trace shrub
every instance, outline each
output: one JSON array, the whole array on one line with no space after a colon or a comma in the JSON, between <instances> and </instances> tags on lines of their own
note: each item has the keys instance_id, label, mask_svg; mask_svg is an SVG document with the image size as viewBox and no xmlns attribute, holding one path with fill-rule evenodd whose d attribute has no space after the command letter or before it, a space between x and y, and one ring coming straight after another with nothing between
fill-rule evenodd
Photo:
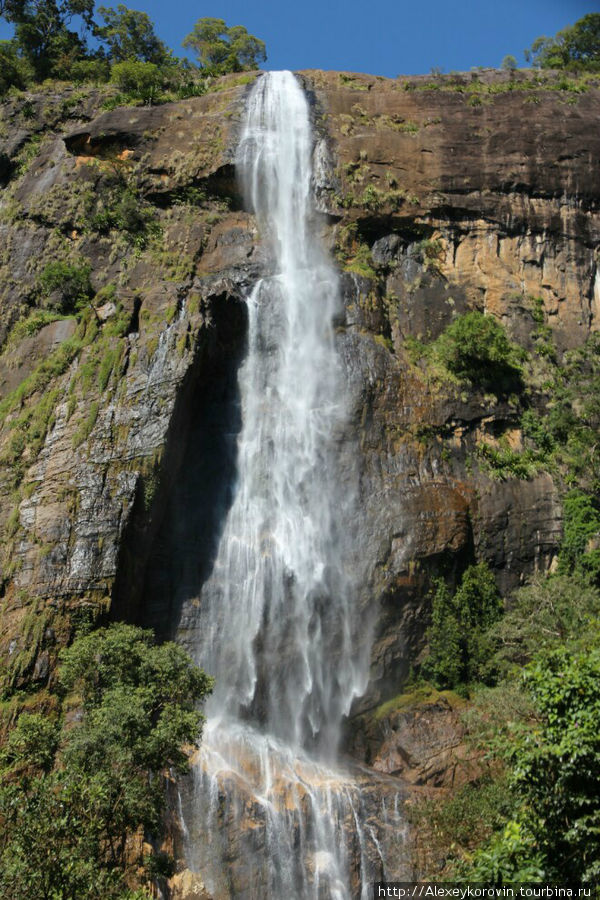
<instances>
[{"instance_id":1,"label":"shrub","mask_svg":"<svg viewBox=\"0 0 600 900\"><path fill-rule=\"evenodd\" d=\"M150 236L160 233L160 226L156 220L154 211L150 205L142 199L138 193L120 179L97 197L94 211L90 211L88 226L91 231L106 235L112 230L117 230L125 236L127 240L140 250L146 246Z\"/></svg>"},{"instance_id":2,"label":"shrub","mask_svg":"<svg viewBox=\"0 0 600 900\"><path fill-rule=\"evenodd\" d=\"M523 389L520 363L523 354L521 350L510 341L502 325L491 316L487 316L478 311L472 311L455 319L433 345L438 358L451 373L476 385L499 392L509 392Z\"/></svg>"},{"instance_id":3,"label":"shrub","mask_svg":"<svg viewBox=\"0 0 600 900\"><path fill-rule=\"evenodd\" d=\"M55 261L47 264L40 275L38 281L38 285L46 300L46 305L52 309L62 313L76 312L82 309L89 300L93 292L90 280L91 267L86 261L79 264L60 261Z\"/></svg>"},{"instance_id":4,"label":"shrub","mask_svg":"<svg viewBox=\"0 0 600 900\"><path fill-rule=\"evenodd\" d=\"M487 443L483 442L476 447L476 454L491 478L502 481L512 478L527 480L533 478L541 469L543 461L541 454L529 449L522 451L516 451L501 443L499 447L495 447Z\"/></svg>"},{"instance_id":5,"label":"shrub","mask_svg":"<svg viewBox=\"0 0 600 900\"><path fill-rule=\"evenodd\" d=\"M111 81L117 85L119 89L129 96L149 103L159 95L163 85L163 75L160 67L153 63L134 60L127 60L113 65L111 69Z\"/></svg>"},{"instance_id":6,"label":"shrub","mask_svg":"<svg viewBox=\"0 0 600 900\"><path fill-rule=\"evenodd\" d=\"M103 83L108 81L110 77L110 66L108 60L102 58L92 59L80 60L72 64L70 73L73 81L77 83L86 82L98 82Z\"/></svg>"}]
</instances>

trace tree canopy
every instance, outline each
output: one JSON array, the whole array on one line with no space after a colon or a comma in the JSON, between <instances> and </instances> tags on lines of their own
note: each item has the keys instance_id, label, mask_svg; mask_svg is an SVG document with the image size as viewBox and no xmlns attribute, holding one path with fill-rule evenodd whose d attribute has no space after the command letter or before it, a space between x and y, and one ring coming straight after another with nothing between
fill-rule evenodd
<instances>
[{"instance_id":1,"label":"tree canopy","mask_svg":"<svg viewBox=\"0 0 600 900\"><path fill-rule=\"evenodd\" d=\"M572 25L561 30L553 37L541 36L537 38L529 49L525 51L525 57L535 68L572 69L586 69L594 71L600 69L600 13L591 13L584 16Z\"/></svg>"},{"instance_id":2,"label":"tree canopy","mask_svg":"<svg viewBox=\"0 0 600 900\"><path fill-rule=\"evenodd\" d=\"M63 0L59 3L54 0L4 0L0 5L0 15L15 25L15 35L14 42L18 52L22 56L30 63L37 78L42 79L52 74L61 76L68 75L70 65L85 55L87 50L86 42L76 29L78 24L82 23L84 32L89 32L93 27L94 0Z\"/></svg>"},{"instance_id":3,"label":"tree canopy","mask_svg":"<svg viewBox=\"0 0 600 900\"><path fill-rule=\"evenodd\" d=\"M109 56L113 62L118 63L134 60L161 65L170 58L170 52L167 47L156 35L152 21L146 13L130 9L120 3L116 9L101 6L97 9L106 24L98 29L98 35L107 46Z\"/></svg>"},{"instance_id":4,"label":"tree canopy","mask_svg":"<svg viewBox=\"0 0 600 900\"><path fill-rule=\"evenodd\" d=\"M183 40L183 46L194 50L202 67L223 73L258 68L258 63L266 61L266 49L263 41L248 33L246 28L240 25L228 27L223 19L215 18L202 18L197 21L192 32Z\"/></svg>"},{"instance_id":5,"label":"tree canopy","mask_svg":"<svg viewBox=\"0 0 600 900\"><path fill-rule=\"evenodd\" d=\"M97 11L103 24L94 19L94 0L0 0L0 16L15 27L14 39L0 42L0 95L13 86L20 89L49 78L101 81L113 80L132 99L150 102L166 90L176 91L180 97L205 92L208 78L243 69L256 69L266 58L265 44L240 25L228 27L222 19L208 18L200 19L182 43L196 52L200 62L200 70L186 59L177 59L157 35L151 18L144 12L132 9L121 3L114 7L100 6Z\"/></svg>"}]
</instances>

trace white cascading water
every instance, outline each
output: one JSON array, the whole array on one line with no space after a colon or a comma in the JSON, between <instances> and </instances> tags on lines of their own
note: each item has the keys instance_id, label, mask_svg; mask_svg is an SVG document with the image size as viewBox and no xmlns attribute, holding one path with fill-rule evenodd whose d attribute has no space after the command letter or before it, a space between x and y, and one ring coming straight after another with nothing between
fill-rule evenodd
<instances>
[{"instance_id":1,"label":"white cascading water","mask_svg":"<svg viewBox=\"0 0 600 900\"><path fill-rule=\"evenodd\" d=\"M248 298L248 349L239 377L243 424L238 443L236 492L224 526L215 563L200 597L197 660L217 681L206 710L207 722L194 770L194 799L184 810L187 859L215 898L345 898L367 896L369 882L385 876L384 840L368 817L359 779L335 765L342 719L366 686L370 634L360 617L348 571L353 504L352 490L339 479L339 447L347 415L343 379L334 344L333 320L339 300L337 275L320 246L312 203L311 165L312 145L308 104L298 82L290 72L271 72L259 78L251 93L238 153L238 167L246 198L270 251L273 272L258 283ZM397 841L398 811L388 794L378 809L378 819Z\"/></svg>"}]
</instances>

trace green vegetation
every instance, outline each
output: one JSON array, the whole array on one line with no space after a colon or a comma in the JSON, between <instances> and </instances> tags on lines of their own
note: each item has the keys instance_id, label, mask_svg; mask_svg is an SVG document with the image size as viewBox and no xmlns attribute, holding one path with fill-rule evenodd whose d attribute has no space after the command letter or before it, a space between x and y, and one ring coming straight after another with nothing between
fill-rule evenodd
<instances>
[{"instance_id":1,"label":"green vegetation","mask_svg":"<svg viewBox=\"0 0 600 900\"><path fill-rule=\"evenodd\" d=\"M559 69L596 72L600 71L600 13L591 13L584 16L572 25L561 30L552 38L541 36L536 39L529 50L525 51L526 59L535 67L546 69Z\"/></svg>"},{"instance_id":2,"label":"green vegetation","mask_svg":"<svg viewBox=\"0 0 600 900\"><path fill-rule=\"evenodd\" d=\"M86 56L87 50L85 38L69 26L74 17L81 17L84 34L93 28L94 0L62 0L61 4L50 0L39 0L32 2L25 0L3 0L0 9L1 16L15 25L15 38L9 43L16 56L22 59L34 74L35 79L41 81L48 77L69 77L70 65Z\"/></svg>"},{"instance_id":3,"label":"green vegetation","mask_svg":"<svg viewBox=\"0 0 600 900\"><path fill-rule=\"evenodd\" d=\"M498 885L517 880L590 884L600 873L600 809L599 764L600 705L597 692L600 670L600 528L598 442L600 426L600 340L593 334L583 347L559 355L541 297L518 298L531 315L530 353L526 355L511 343L497 322L488 331L482 314L458 316L436 341L426 345L413 341L409 348L412 358L428 365L440 381L445 371L460 383L481 386L497 395L494 378L502 382L503 391L518 390L518 397L510 398L510 420L503 435L477 440L475 453L480 466L493 478L530 478L542 470L551 471L563 501L563 540L551 575L537 576L499 604L491 583L467 569L454 592L446 580L434 583L428 649L417 675L440 687L449 687L468 698L461 713L472 752L478 762L478 780L445 797L417 804L413 814L433 852L446 860L443 871L427 873L443 881L470 881Z\"/></svg>"},{"instance_id":4,"label":"green vegetation","mask_svg":"<svg viewBox=\"0 0 600 900\"><path fill-rule=\"evenodd\" d=\"M416 247L417 255L424 266L428 270L440 273L441 268L441 262L443 254L443 246L441 241L425 238L420 241Z\"/></svg>"},{"instance_id":5,"label":"green vegetation","mask_svg":"<svg viewBox=\"0 0 600 900\"><path fill-rule=\"evenodd\" d=\"M600 651L597 646L576 651L558 649L537 656L527 667L520 682L532 703L535 726L525 722L512 730L511 741L504 753L514 800L509 821L458 868L464 878L496 884L519 880L587 884L594 883L600 869L600 844L597 839L600 822L600 795L598 791L598 768L600 761L600 698L598 692L600 673Z\"/></svg>"},{"instance_id":6,"label":"green vegetation","mask_svg":"<svg viewBox=\"0 0 600 900\"><path fill-rule=\"evenodd\" d=\"M513 449L507 446L505 439L501 438L498 447L484 441L477 445L476 452L477 457L482 467L492 479L502 481L512 478L526 480L535 477L541 469L547 468L548 464L543 454L528 447L523 451Z\"/></svg>"},{"instance_id":7,"label":"green vegetation","mask_svg":"<svg viewBox=\"0 0 600 900\"><path fill-rule=\"evenodd\" d=\"M448 370L460 379L482 387L507 393L520 390L522 386L521 353L518 347L510 342L502 325L491 316L486 316L476 310L457 317L447 328L435 343L435 352L438 358Z\"/></svg>"},{"instance_id":8,"label":"green vegetation","mask_svg":"<svg viewBox=\"0 0 600 900\"><path fill-rule=\"evenodd\" d=\"M225 73L255 68L267 58L264 42L248 33L243 25L227 27L222 19L205 18L199 20L183 44L197 51L201 68L193 66L185 59L178 59L156 34L153 23L147 14L118 4L116 8L101 6L97 10L103 22L95 21L93 0L9 0L0 0L0 16L16 27L13 40L0 42L0 96L12 88L23 90L48 78L72 80L78 82L114 82L122 92L117 101L125 103L148 103L203 94L209 87L212 79Z\"/></svg>"},{"instance_id":9,"label":"green vegetation","mask_svg":"<svg viewBox=\"0 0 600 900\"><path fill-rule=\"evenodd\" d=\"M106 25L98 29L98 34L106 45L108 55L114 64L126 62L136 62L149 63L158 67L171 61L171 53L163 42L156 36L153 23L146 13L130 9L120 3L116 9L103 6L97 8Z\"/></svg>"},{"instance_id":10,"label":"green vegetation","mask_svg":"<svg viewBox=\"0 0 600 900\"><path fill-rule=\"evenodd\" d=\"M375 720L380 721L397 713L415 706L424 706L437 703L441 700L445 700L454 708L458 708L464 705L466 701L462 696L450 690L439 690L430 683L419 679L418 683L408 683L402 693L378 706L374 713Z\"/></svg>"},{"instance_id":11,"label":"green vegetation","mask_svg":"<svg viewBox=\"0 0 600 900\"><path fill-rule=\"evenodd\" d=\"M4 95L11 87L24 90L31 81L33 76L33 71L27 60L20 56L16 42L4 40L0 42L0 96Z\"/></svg>"},{"instance_id":12,"label":"green vegetation","mask_svg":"<svg viewBox=\"0 0 600 900\"><path fill-rule=\"evenodd\" d=\"M557 472L567 487L579 488L591 496L600 490L600 461L596 452L600 422L600 339L593 333L582 348L564 354L560 364L547 367L548 373L544 387L543 407L537 409L533 407L522 414L523 433L537 453L545 459L546 466ZM542 353L544 357L553 362L553 354Z\"/></svg>"},{"instance_id":13,"label":"green vegetation","mask_svg":"<svg viewBox=\"0 0 600 900\"><path fill-rule=\"evenodd\" d=\"M111 81L123 92L130 97L149 103L157 97L163 87L164 80L160 67L153 63L135 60L124 60L113 65L111 71Z\"/></svg>"},{"instance_id":14,"label":"green vegetation","mask_svg":"<svg viewBox=\"0 0 600 900\"><path fill-rule=\"evenodd\" d=\"M596 583L600 583L600 516L595 499L580 490L573 490L567 494L564 500L564 536L559 561L559 572L566 574L576 574L586 576Z\"/></svg>"},{"instance_id":15,"label":"green vegetation","mask_svg":"<svg viewBox=\"0 0 600 900\"><path fill-rule=\"evenodd\" d=\"M125 624L115 624L80 637L62 653L57 690L58 707L52 717L25 711L19 716L0 757L0 893L15 900L28 900L32 897L91 900L141 900L150 896L148 883L157 870L170 875L173 862L164 854L144 858L131 842L135 836L160 837L164 804L163 770L185 772L189 762L183 746L198 742L203 718L196 705L211 691L212 680L196 667L181 648L169 643L157 647L150 632Z\"/></svg>"},{"instance_id":16,"label":"green vegetation","mask_svg":"<svg viewBox=\"0 0 600 900\"><path fill-rule=\"evenodd\" d=\"M432 603L432 623L428 635L429 655L423 671L438 687L455 689L472 681L487 678L486 667L491 647L487 631L502 615L502 603L492 572L484 562L466 568L457 590L453 594L443 580L438 580L435 586Z\"/></svg>"},{"instance_id":17,"label":"green vegetation","mask_svg":"<svg viewBox=\"0 0 600 900\"><path fill-rule=\"evenodd\" d=\"M79 312L76 334L53 349L18 386L15 390L0 402L0 421L4 423L6 436L0 456L0 460L10 471L12 489L19 486L28 467L35 461L54 422L56 406L66 387L56 386L57 379L64 375L76 358L81 355L83 359L73 376L69 390L69 418L75 410L78 393L87 392L95 379L99 391L105 391L111 383L113 390L116 383L113 373L120 371L124 350L124 338L132 315L117 302L114 316L101 327L91 303ZM86 406L85 417L78 424L73 437L73 446L77 447L87 439L95 424L99 411L99 404L95 401ZM46 324L46 313L34 313L13 328L13 332L32 333L40 323ZM57 275L62 264L53 264L47 280L52 285L65 283ZM99 301L112 295L111 286L107 286L104 292L97 295ZM52 314L50 320L58 317Z\"/></svg>"},{"instance_id":18,"label":"green vegetation","mask_svg":"<svg viewBox=\"0 0 600 900\"><path fill-rule=\"evenodd\" d=\"M566 97L567 102L577 101L577 96L585 93L590 85L595 86L598 82L598 75L592 70L565 70L559 73L545 70L539 70L524 72L509 68L509 79L489 81L483 81L477 72L439 77L434 80L416 81L401 79L399 83L401 89L408 91L428 91L457 93L464 96L468 104L476 106L492 102L497 95L508 93L524 93L524 102L538 102L540 92L555 92Z\"/></svg>"},{"instance_id":19,"label":"green vegetation","mask_svg":"<svg viewBox=\"0 0 600 900\"><path fill-rule=\"evenodd\" d=\"M351 223L340 228L337 241L336 255L341 265L347 270L367 278L375 279L376 275L369 245L361 239L358 233L357 223Z\"/></svg>"},{"instance_id":20,"label":"green vegetation","mask_svg":"<svg viewBox=\"0 0 600 900\"><path fill-rule=\"evenodd\" d=\"M423 359L451 378L500 395L518 393L524 389L522 365L525 355L522 349L510 341L502 325L494 318L477 311L473 311L457 316L437 339L428 345L412 340L407 342L407 349L414 360ZM432 267L436 271L439 264L440 247L439 242L426 240L419 243L419 252L426 267Z\"/></svg>"},{"instance_id":21,"label":"green vegetation","mask_svg":"<svg viewBox=\"0 0 600 900\"><path fill-rule=\"evenodd\" d=\"M63 318L60 314L49 310L36 309L23 319L18 320L12 328L7 337L5 345L6 348L14 346L21 342L25 338L33 336L37 333L46 325Z\"/></svg>"},{"instance_id":22,"label":"green vegetation","mask_svg":"<svg viewBox=\"0 0 600 900\"><path fill-rule=\"evenodd\" d=\"M227 27L223 19L206 17L197 21L192 32L184 38L183 45L194 50L203 69L215 74L220 74L258 68L258 63L266 61L266 49L263 41L249 34L244 26L235 26Z\"/></svg>"},{"instance_id":23,"label":"green vegetation","mask_svg":"<svg viewBox=\"0 0 600 900\"><path fill-rule=\"evenodd\" d=\"M89 436L97 420L99 409L99 405L97 401L93 401L91 405L87 416L80 424L73 436L72 443L74 449L80 446Z\"/></svg>"},{"instance_id":24,"label":"green vegetation","mask_svg":"<svg viewBox=\"0 0 600 900\"><path fill-rule=\"evenodd\" d=\"M47 263L39 276L38 285L46 306L58 313L67 314L79 311L88 303L93 293L90 280L91 267L88 262L70 263L59 260Z\"/></svg>"},{"instance_id":25,"label":"green vegetation","mask_svg":"<svg viewBox=\"0 0 600 900\"><path fill-rule=\"evenodd\" d=\"M413 819L447 860L439 878L499 885L516 881L591 884L600 871L600 794L598 776L600 757L600 652L598 568L584 562L600 522L588 496L574 492L565 501L565 536L559 559L560 574L537 578L513 594L503 613L488 569L481 565L467 569L454 595L442 581L435 585L428 657L420 672L471 697L462 714L473 748L485 749L480 779L441 800L423 800L413 812Z\"/></svg>"}]
</instances>

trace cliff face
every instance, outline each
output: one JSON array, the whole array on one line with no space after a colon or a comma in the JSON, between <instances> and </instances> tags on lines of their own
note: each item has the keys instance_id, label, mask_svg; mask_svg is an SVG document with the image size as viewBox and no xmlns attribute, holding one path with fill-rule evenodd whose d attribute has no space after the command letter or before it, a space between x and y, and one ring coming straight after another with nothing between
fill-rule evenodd
<instances>
[{"instance_id":1,"label":"cliff face","mask_svg":"<svg viewBox=\"0 0 600 900\"><path fill-rule=\"evenodd\" d=\"M514 340L536 356L539 321L559 353L582 345L598 325L597 259L599 174L597 169L598 137L589 126L600 100L596 89L574 99L557 90L536 90L530 80L511 85L508 77L470 76L390 81L363 76L308 73L325 135L321 203L331 216L339 217L333 233L338 255L349 270L344 276L345 326L343 338L355 400L356 427L361 436L363 506L369 568L365 598L379 600L371 702L381 699L418 651L424 618L423 589L430 574L478 558L490 562L505 592L531 572L551 565L560 533L560 504L550 475L497 481L479 459L478 448L483 444L521 449L520 400L457 387L410 363L410 340L433 341L457 314L475 308L497 317ZM540 384L544 375L532 372L531 381ZM545 402L542 388L534 402Z\"/></svg>"},{"instance_id":2,"label":"cliff face","mask_svg":"<svg viewBox=\"0 0 600 900\"><path fill-rule=\"evenodd\" d=\"M81 621L105 611L152 625L168 636L181 616L176 597L177 578L201 582L211 561L234 467L232 443L237 427L235 372L244 350L246 290L262 267L261 245L252 218L242 210L232 164L248 78L228 77L213 94L171 105L101 111L100 93L69 90L4 101L0 173L5 185L0 205L2 242L0 308L4 349L0 358L2 408L0 516L3 524L0 653L7 688L44 688L51 679L57 651ZM600 238L600 135L593 126L600 112L600 89L578 94L548 86L511 86L501 75L389 80L336 73L301 73L314 108L316 189L325 239L341 261L343 303L337 334L352 396L353 422L347 445L358 454L362 516L356 569L365 611L375 628L371 683L357 715L397 693L412 661L418 658L427 621L427 588L432 575L457 573L474 558L488 560L505 591L553 561L561 529L558 489L550 474L496 481L477 453L482 443L521 448L520 398L468 390L415 362L411 341L432 341L460 313L476 308L496 317L528 352L535 349L541 316L558 354L581 345L598 326L600 291L595 250ZM191 572L171 563L183 541L191 542L195 561ZM377 757L372 730L353 745L360 757ZM31 315L41 307L56 316L39 328ZM182 535L171 528L184 509L188 524ZM61 263L58 279L48 264Z\"/></svg>"}]
</instances>

